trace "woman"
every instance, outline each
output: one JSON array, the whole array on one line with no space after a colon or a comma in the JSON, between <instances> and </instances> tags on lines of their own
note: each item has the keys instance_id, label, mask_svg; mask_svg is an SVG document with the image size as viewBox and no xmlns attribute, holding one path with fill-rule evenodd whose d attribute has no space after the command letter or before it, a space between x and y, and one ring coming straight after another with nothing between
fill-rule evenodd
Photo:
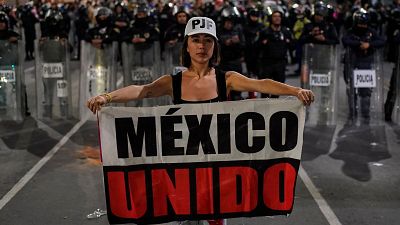
<instances>
[{"instance_id":1,"label":"woman","mask_svg":"<svg viewBox=\"0 0 400 225\"><path fill-rule=\"evenodd\" d=\"M134 100L139 100L145 98L150 98L168 95L172 97L174 104L215 102L227 100L227 95L231 90L238 91L251 91L275 95L290 95L295 96L306 105L311 104L314 100L314 94L309 90L298 88L268 79L259 80L248 78L241 74L233 71L224 72L213 67L219 62L219 55L215 24L214 21L206 17L193 17L188 22L185 31L185 37L181 55L181 63L188 69L175 75L164 75L158 79L149 84L143 85L131 85L114 91L109 93L93 97L87 101L87 106L94 114L104 105L111 102L122 103Z\"/></svg>"},{"instance_id":2,"label":"woman","mask_svg":"<svg viewBox=\"0 0 400 225\"><path fill-rule=\"evenodd\" d=\"M306 105L311 104L314 100L314 96L311 91L291 86L268 79L261 80L251 79L246 77L239 73L232 71L224 72L213 67L219 62L219 50L216 33L216 26L212 19L205 17L193 17L188 22L185 29L185 37L181 53L181 64L189 69L174 75L164 75L150 84L142 85L133 85L122 88L109 93L93 97L87 101L87 106L94 114L104 105L111 102L117 102L122 103L130 101L167 95L172 96L174 104L191 103L202 103L223 101L227 101L227 95L231 90L238 91L251 91L277 95L294 95ZM222 225L222 220L216 220L214 221L209 221L209 225Z\"/></svg>"}]
</instances>

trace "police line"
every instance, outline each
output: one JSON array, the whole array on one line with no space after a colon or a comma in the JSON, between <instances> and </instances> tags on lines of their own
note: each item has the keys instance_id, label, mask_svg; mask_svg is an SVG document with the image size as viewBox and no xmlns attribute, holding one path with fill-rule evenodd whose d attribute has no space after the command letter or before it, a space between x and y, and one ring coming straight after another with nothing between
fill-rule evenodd
<instances>
[{"instance_id":1,"label":"police line","mask_svg":"<svg viewBox=\"0 0 400 225\"><path fill-rule=\"evenodd\" d=\"M108 217L110 223L159 223L180 220L194 220L250 216L285 215L292 211L297 173L299 166L303 142L304 116L304 106L297 100L248 100L248 101L138 108L107 107L102 109L99 115L99 128L103 165Z\"/></svg>"}]
</instances>

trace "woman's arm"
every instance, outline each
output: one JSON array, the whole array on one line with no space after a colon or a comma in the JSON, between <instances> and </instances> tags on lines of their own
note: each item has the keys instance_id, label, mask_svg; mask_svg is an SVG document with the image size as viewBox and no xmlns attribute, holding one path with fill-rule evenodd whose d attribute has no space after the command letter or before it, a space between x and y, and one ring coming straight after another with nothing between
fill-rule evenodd
<instances>
[{"instance_id":1,"label":"woman's arm","mask_svg":"<svg viewBox=\"0 0 400 225\"><path fill-rule=\"evenodd\" d=\"M314 95L312 91L292 86L279 82L269 79L264 79L260 80L248 78L239 73L232 71L226 72L226 78L228 91L232 90L239 91L259 92L267 94L278 95L287 95L296 96L300 100L306 105L311 104L314 100Z\"/></svg>"},{"instance_id":2,"label":"woman's arm","mask_svg":"<svg viewBox=\"0 0 400 225\"><path fill-rule=\"evenodd\" d=\"M132 85L118 89L107 94L100 95L90 98L87 102L87 106L94 114L104 105L111 102L119 103L123 103L134 100L140 100L146 98L158 97L166 95L172 96L172 79L170 75L165 75L151 83L144 85Z\"/></svg>"}]
</instances>

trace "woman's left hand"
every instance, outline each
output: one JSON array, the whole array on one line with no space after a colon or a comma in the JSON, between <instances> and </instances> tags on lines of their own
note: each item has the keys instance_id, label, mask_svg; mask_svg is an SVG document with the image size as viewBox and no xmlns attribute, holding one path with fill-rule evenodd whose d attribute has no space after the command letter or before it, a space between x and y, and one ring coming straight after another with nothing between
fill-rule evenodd
<instances>
[{"instance_id":1,"label":"woman's left hand","mask_svg":"<svg viewBox=\"0 0 400 225\"><path fill-rule=\"evenodd\" d=\"M310 90L304 89L300 89L300 91L299 89L297 93L297 97L301 102L302 100L303 104L307 106L311 104L314 100L314 95L312 91Z\"/></svg>"}]
</instances>

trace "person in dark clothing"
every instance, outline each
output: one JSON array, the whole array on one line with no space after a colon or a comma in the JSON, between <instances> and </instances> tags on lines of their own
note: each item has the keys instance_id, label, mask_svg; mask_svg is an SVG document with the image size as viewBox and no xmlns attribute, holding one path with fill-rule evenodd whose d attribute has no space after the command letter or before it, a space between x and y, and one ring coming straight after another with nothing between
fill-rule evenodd
<instances>
[{"instance_id":1,"label":"person in dark clothing","mask_svg":"<svg viewBox=\"0 0 400 225\"><path fill-rule=\"evenodd\" d=\"M221 56L220 69L227 71L232 70L237 72L242 73L242 62L244 58L245 39L243 34L242 27L235 22L239 19L240 15L235 7L229 6L222 10L221 14L222 20L221 28L218 37L219 37ZM240 92L232 91L230 95L231 100L241 100L242 98Z\"/></svg>"},{"instance_id":2,"label":"person in dark clothing","mask_svg":"<svg viewBox=\"0 0 400 225\"><path fill-rule=\"evenodd\" d=\"M113 42L112 41L116 40L116 34L114 30L113 31L112 15L112 11L109 9L105 7L102 7L98 8L95 14L96 22L96 26L88 30L88 31L85 38L86 41L91 43L95 48L104 48L105 43L106 44L110 44Z\"/></svg>"},{"instance_id":3,"label":"person in dark clothing","mask_svg":"<svg viewBox=\"0 0 400 225\"><path fill-rule=\"evenodd\" d=\"M115 4L114 13L114 21L113 19L114 25L114 30L121 35L123 35L129 27L130 19L127 9L124 3L122 2L118 2Z\"/></svg>"},{"instance_id":4,"label":"person in dark clothing","mask_svg":"<svg viewBox=\"0 0 400 225\"><path fill-rule=\"evenodd\" d=\"M6 13L2 11L0 11L0 40L7 40L11 43L15 43L17 42L20 35L14 31L9 29L9 19Z\"/></svg>"},{"instance_id":5,"label":"person in dark clothing","mask_svg":"<svg viewBox=\"0 0 400 225\"><path fill-rule=\"evenodd\" d=\"M311 19L311 23L305 24L302 34L299 41L303 44L309 43L320 44L338 44L339 42L338 36L335 28L332 23L326 22L326 18L328 14L328 9L325 4L321 2L317 2L314 7L314 14Z\"/></svg>"},{"instance_id":6,"label":"person in dark clothing","mask_svg":"<svg viewBox=\"0 0 400 225\"><path fill-rule=\"evenodd\" d=\"M259 79L263 79L267 78L284 83L286 79L285 78L285 71L287 63L287 55L288 51L293 43L293 36L289 28L282 26L282 20L283 12L279 8L275 8L271 10L270 21L270 27L265 28L261 31L259 40L260 52L260 68ZM279 96L269 96L262 93L262 97L271 97L276 98Z\"/></svg>"},{"instance_id":7,"label":"person in dark clothing","mask_svg":"<svg viewBox=\"0 0 400 225\"><path fill-rule=\"evenodd\" d=\"M358 9L353 15L353 27L343 36L342 41L345 48L349 48L349 51L346 51L345 59L344 76L345 81L348 87L352 84L352 73L353 69L371 69L371 65L374 61L374 55L377 49L384 46L385 40L379 36L377 32L368 26L369 16L367 12L363 9ZM347 93L349 101L350 119L354 119L357 115L355 105L359 95L361 104L361 113L363 118L368 122L370 115L370 101L372 90L369 88L357 88L354 93L348 88Z\"/></svg>"},{"instance_id":8,"label":"person in dark clothing","mask_svg":"<svg viewBox=\"0 0 400 225\"><path fill-rule=\"evenodd\" d=\"M151 47L155 41L159 40L159 33L158 31L152 22L149 16L149 10L147 6L143 4L138 7L137 12L135 16L134 21L130 28L128 29L124 38L124 41L130 42L134 44L136 49L146 49Z\"/></svg>"},{"instance_id":9,"label":"person in dark clothing","mask_svg":"<svg viewBox=\"0 0 400 225\"><path fill-rule=\"evenodd\" d=\"M25 41L25 54L26 52L25 58L26 60L30 60L34 59L34 41L36 38L35 24L39 21L37 17L35 15L33 11L34 10L33 6L29 3L27 3L22 9L21 17L22 25L24 29Z\"/></svg>"},{"instance_id":10,"label":"person in dark clothing","mask_svg":"<svg viewBox=\"0 0 400 225\"><path fill-rule=\"evenodd\" d=\"M13 44L17 44L18 41L20 37L20 35L16 32L10 29L10 22L9 18L5 12L1 11L0 12L0 40L6 40L10 43ZM23 87L24 96L25 116L30 116L31 114L28 107L27 100L27 96L26 89L27 88ZM2 63L4 63L4 61L12 61L17 60L18 56L17 55L19 53L12 53L15 54L13 58L9 56L3 58ZM16 62L11 62L14 63Z\"/></svg>"},{"instance_id":11,"label":"person in dark clothing","mask_svg":"<svg viewBox=\"0 0 400 225\"><path fill-rule=\"evenodd\" d=\"M258 58L259 48L258 44L260 33L264 27L262 23L258 21L261 16L261 12L256 8L251 8L248 10L247 19L243 31L245 39L245 60L249 77L255 77L259 73ZM254 92L249 92L249 98L254 98Z\"/></svg>"},{"instance_id":12,"label":"person in dark clothing","mask_svg":"<svg viewBox=\"0 0 400 225\"><path fill-rule=\"evenodd\" d=\"M180 49L184 39L184 33L186 24L189 19L189 15L185 10L183 7L175 7L175 13L174 11L175 21L176 19L175 24L170 27L166 30L164 39L165 43L164 47L167 53L167 58L166 56L167 61L165 63L173 64L174 67L178 65L179 65L179 61Z\"/></svg>"},{"instance_id":13,"label":"person in dark clothing","mask_svg":"<svg viewBox=\"0 0 400 225\"><path fill-rule=\"evenodd\" d=\"M385 112L385 121L392 121L392 114L394 107L398 91L396 86L398 82L399 67L400 39L400 7L396 7L391 10L390 15L388 22L387 29L387 34L388 56L388 61L395 63L395 67L393 69L390 81L389 91L388 91L386 99L384 108Z\"/></svg>"},{"instance_id":14,"label":"person in dark clothing","mask_svg":"<svg viewBox=\"0 0 400 225\"><path fill-rule=\"evenodd\" d=\"M64 40L68 38L65 21L63 16L59 10L57 9L49 9L46 13L44 20L44 22L42 28L42 35L41 39L45 38L54 39L64 39Z\"/></svg>"}]
</instances>

